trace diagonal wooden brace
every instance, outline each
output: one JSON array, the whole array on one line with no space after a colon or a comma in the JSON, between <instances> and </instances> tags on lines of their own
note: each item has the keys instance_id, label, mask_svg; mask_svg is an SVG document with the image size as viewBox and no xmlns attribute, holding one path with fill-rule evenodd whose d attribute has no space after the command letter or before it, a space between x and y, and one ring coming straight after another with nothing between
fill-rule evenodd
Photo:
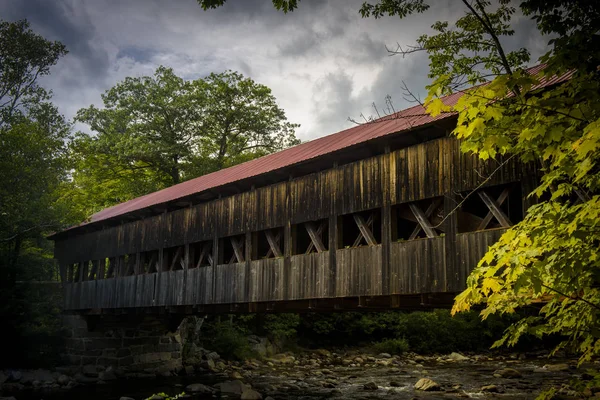
<instances>
[{"instance_id":1,"label":"diagonal wooden brace","mask_svg":"<svg viewBox=\"0 0 600 400\"><path fill-rule=\"evenodd\" d=\"M272 230L268 230L264 232L267 240L270 247L266 255L267 258L270 258L272 254L276 257L282 257L282 253L280 248L280 244L281 232L279 232L274 236Z\"/></svg>"},{"instance_id":2,"label":"diagonal wooden brace","mask_svg":"<svg viewBox=\"0 0 600 400\"><path fill-rule=\"evenodd\" d=\"M358 214L354 214L353 216L356 223L360 231L361 235L369 246L377 245L377 241L376 241L374 236L371 231L371 227L373 222L373 214L370 215L366 222L363 217ZM357 238L353 247L356 247L360 242L360 238Z\"/></svg>"},{"instance_id":3,"label":"diagonal wooden brace","mask_svg":"<svg viewBox=\"0 0 600 400\"><path fill-rule=\"evenodd\" d=\"M484 230L491 221L494 215L491 211L489 211L480 224L477 229L478 230ZM496 201L498 205L498 206L502 205L507 198L512 188L508 187L502 191L502 192Z\"/></svg>"},{"instance_id":4,"label":"diagonal wooden brace","mask_svg":"<svg viewBox=\"0 0 600 400\"><path fill-rule=\"evenodd\" d=\"M308 247L305 254L309 254L315 247L318 253L326 251L326 249L322 241L322 233L326 225L326 222L321 222L316 230L312 222L308 222L304 224L304 225L307 232L311 240L311 242Z\"/></svg>"},{"instance_id":5,"label":"diagonal wooden brace","mask_svg":"<svg viewBox=\"0 0 600 400\"><path fill-rule=\"evenodd\" d=\"M493 215L503 227L509 227L513 225L508 217L500 207L498 203L494 199L490 197L488 193L484 191L479 191L478 193L480 197L485 204Z\"/></svg>"},{"instance_id":6,"label":"diagonal wooden brace","mask_svg":"<svg viewBox=\"0 0 600 400\"><path fill-rule=\"evenodd\" d=\"M437 208L438 208L442 201L439 199L434 199L425 212L425 218L428 219ZM411 240L415 239L422 229L423 229L420 223L419 222L407 240ZM416 217L418 223L418 219L415 215L415 219ZM414 211L413 214L414 216Z\"/></svg>"},{"instance_id":7,"label":"diagonal wooden brace","mask_svg":"<svg viewBox=\"0 0 600 400\"><path fill-rule=\"evenodd\" d=\"M409 208L410 208L417 221L429 239L430 238L437 237L438 235L434 228L431 225L425 214L416 204L409 204Z\"/></svg>"}]
</instances>

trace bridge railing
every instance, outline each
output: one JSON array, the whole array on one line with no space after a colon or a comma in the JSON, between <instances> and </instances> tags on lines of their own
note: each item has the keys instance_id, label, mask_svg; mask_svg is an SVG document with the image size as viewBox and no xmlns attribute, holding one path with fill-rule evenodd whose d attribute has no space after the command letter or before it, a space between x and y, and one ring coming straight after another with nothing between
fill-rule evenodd
<instances>
[{"instance_id":1,"label":"bridge railing","mask_svg":"<svg viewBox=\"0 0 600 400\"><path fill-rule=\"evenodd\" d=\"M246 303L343 297L452 292L457 290L448 282L459 281L463 286L469 273L485 253L488 247L499 239L505 229L493 229L482 231L456 234L456 263L449 265L449 248L444 236L389 243L389 293L383 293L382 254L385 248L381 245L367 246L336 250L336 263L332 268L330 251L237 263L225 264L173 271L166 271L85 281L65 284L65 309L72 310L107 308L121 308Z\"/></svg>"}]
</instances>

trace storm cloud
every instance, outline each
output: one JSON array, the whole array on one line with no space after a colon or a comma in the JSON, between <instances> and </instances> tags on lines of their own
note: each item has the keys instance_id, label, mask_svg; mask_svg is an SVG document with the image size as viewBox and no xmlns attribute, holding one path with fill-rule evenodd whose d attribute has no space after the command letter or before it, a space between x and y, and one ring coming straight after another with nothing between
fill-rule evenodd
<instances>
[{"instance_id":1,"label":"storm cloud","mask_svg":"<svg viewBox=\"0 0 600 400\"><path fill-rule=\"evenodd\" d=\"M4 20L28 19L34 30L49 39L63 42L69 51L42 83L54 92L54 101L68 118L72 118L79 109L93 104L101 105L100 94L128 76L151 75L159 65L171 66L176 73L190 80L229 69L236 70L270 87L291 121L302 124L297 133L303 141L336 132L354 125L347 118L373 114L372 102L383 107L387 94L392 97L396 110L413 105L402 97L402 80L416 93L422 95L427 81L428 61L425 53L408 57L390 56L385 47L413 43L419 35L430 32L430 25L437 20L455 20L462 11L460 7L452 7L441 1L425 14L402 20L396 18L362 19L358 13L362 1L302 1L298 10L286 15L275 10L269 0L229 0L224 7L204 12L195 0L168 1L164 0L0 0L0 9ZM518 33L507 42L508 47L526 46L533 49L533 60L546 50L545 40L537 36L533 23L521 16L516 25Z\"/></svg>"}]
</instances>

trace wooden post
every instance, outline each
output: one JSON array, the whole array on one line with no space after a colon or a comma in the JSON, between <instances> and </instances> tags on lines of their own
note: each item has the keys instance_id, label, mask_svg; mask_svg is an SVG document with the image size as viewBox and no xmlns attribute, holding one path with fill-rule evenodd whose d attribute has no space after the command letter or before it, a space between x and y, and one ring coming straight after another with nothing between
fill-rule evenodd
<instances>
[{"instance_id":1,"label":"wooden post","mask_svg":"<svg viewBox=\"0 0 600 400\"><path fill-rule=\"evenodd\" d=\"M101 259L99 260L98 261L98 279L106 279L106 259Z\"/></svg>"},{"instance_id":2,"label":"wooden post","mask_svg":"<svg viewBox=\"0 0 600 400\"><path fill-rule=\"evenodd\" d=\"M245 241L245 268L246 274L245 279L244 302L250 302L255 289L257 288L252 288L251 275L252 246L252 238L253 234L250 232L246 232L244 239ZM255 255L258 256L258 254Z\"/></svg>"},{"instance_id":3,"label":"wooden post","mask_svg":"<svg viewBox=\"0 0 600 400\"><path fill-rule=\"evenodd\" d=\"M453 192L449 192L444 195L444 216L446 219L444 223L445 227L444 245L445 251L445 267L444 265L445 276L443 290L453 292L462 291L466 282L466 274L463 270L459 259L461 255L457 253L457 233L458 229L457 224L457 212L453 211L458 203L456 196Z\"/></svg>"},{"instance_id":4,"label":"wooden post","mask_svg":"<svg viewBox=\"0 0 600 400\"><path fill-rule=\"evenodd\" d=\"M388 201L384 198L385 205L382 207L381 234L382 253L381 278L381 284L382 295L389 295L390 291L390 274L391 270L390 257L391 248L392 228L392 208Z\"/></svg>"},{"instance_id":5,"label":"wooden post","mask_svg":"<svg viewBox=\"0 0 600 400\"><path fill-rule=\"evenodd\" d=\"M217 299L216 292L216 277L217 273L218 265L221 261L223 257L222 251L217 234L214 235L213 242L213 257L212 274L211 297L211 303L215 304Z\"/></svg>"}]
</instances>

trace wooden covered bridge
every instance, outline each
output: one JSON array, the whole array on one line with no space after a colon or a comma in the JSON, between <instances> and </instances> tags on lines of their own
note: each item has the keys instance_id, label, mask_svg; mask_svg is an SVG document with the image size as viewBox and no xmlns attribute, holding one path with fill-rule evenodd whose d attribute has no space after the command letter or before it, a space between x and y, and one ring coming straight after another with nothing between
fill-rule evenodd
<instances>
[{"instance_id":1,"label":"wooden covered bridge","mask_svg":"<svg viewBox=\"0 0 600 400\"><path fill-rule=\"evenodd\" d=\"M485 162L461 152L459 141L449 135L457 119L452 113L431 119L419 105L376 122L365 124L146 195L95 214L91 221L53 235L65 293L65 310L83 313L116 313L133 309L164 313L283 311L431 307L450 304L454 295L465 287L466 278L487 249L510 226L521 219L529 201L523 197L536 183L535 169L513 162ZM457 100L458 94L444 99L449 104Z\"/></svg>"}]
</instances>

